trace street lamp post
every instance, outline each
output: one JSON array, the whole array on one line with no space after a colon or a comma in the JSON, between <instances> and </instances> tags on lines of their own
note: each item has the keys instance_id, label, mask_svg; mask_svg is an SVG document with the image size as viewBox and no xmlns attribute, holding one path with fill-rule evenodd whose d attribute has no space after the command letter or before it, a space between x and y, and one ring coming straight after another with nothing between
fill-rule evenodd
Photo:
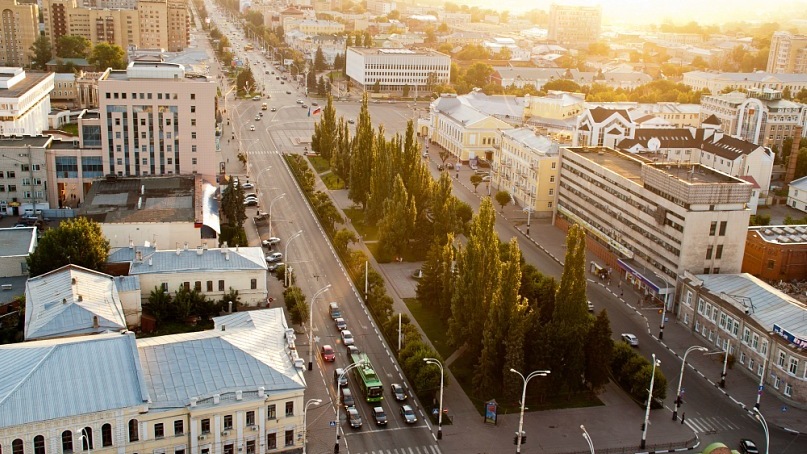
<instances>
[{"instance_id":1,"label":"street lamp post","mask_svg":"<svg viewBox=\"0 0 807 454\"><path fill-rule=\"evenodd\" d=\"M727 341L726 347L724 353L724 360L723 367L719 384L720 388L725 388L725 383L727 372L727 365L731 342Z\"/></svg>"},{"instance_id":2,"label":"street lamp post","mask_svg":"<svg viewBox=\"0 0 807 454\"><path fill-rule=\"evenodd\" d=\"M661 278L665 281L665 291L663 307L662 314L661 322L660 323L659 340L662 340L663 338L665 323L669 292L669 284L665 278ZM660 278L661 276L656 275Z\"/></svg>"},{"instance_id":3,"label":"street lamp post","mask_svg":"<svg viewBox=\"0 0 807 454\"><path fill-rule=\"evenodd\" d=\"M422 360L428 364L433 364L438 366L440 370L441 377L440 378L440 389L439 404L438 421L438 425L437 440L442 440L442 425L443 403L444 370L442 363L438 359L434 358L425 358Z\"/></svg>"},{"instance_id":4,"label":"street lamp post","mask_svg":"<svg viewBox=\"0 0 807 454\"><path fill-rule=\"evenodd\" d=\"M769 429L767 423L765 419L757 407L754 407L752 410L756 419L760 422L763 428L765 435L765 440L766 444L765 449L765 454L769 454Z\"/></svg>"},{"instance_id":5,"label":"street lamp post","mask_svg":"<svg viewBox=\"0 0 807 454\"><path fill-rule=\"evenodd\" d=\"M284 286L287 287L290 285L289 280L289 268L290 262L288 259L288 249L293 240L302 235L303 231L300 230L290 237L286 244L283 257L286 262L286 266L284 268Z\"/></svg>"},{"instance_id":6,"label":"street lamp post","mask_svg":"<svg viewBox=\"0 0 807 454\"><path fill-rule=\"evenodd\" d=\"M329 284L324 287L315 293L312 298L310 306L309 329L309 357L308 370L311 371L313 366L312 367L313 359L313 310L314 304L317 298L323 293L327 291L331 288L331 284Z\"/></svg>"},{"instance_id":7,"label":"street lamp post","mask_svg":"<svg viewBox=\"0 0 807 454\"><path fill-rule=\"evenodd\" d=\"M673 421L677 420L678 410L680 406L681 402L681 397L682 381L686 363L686 359L688 354L693 351L708 351L708 349L704 347L700 346L693 346L688 348L685 352L683 356L681 367L676 395L676 397L672 419Z\"/></svg>"},{"instance_id":8,"label":"street lamp post","mask_svg":"<svg viewBox=\"0 0 807 454\"><path fill-rule=\"evenodd\" d=\"M334 450L334 454L339 454L339 431L340 425L339 420L340 408L342 404L340 401L337 401L336 424L335 441ZM365 364L364 360L356 363L351 364L343 370L342 374L338 375L337 384L342 382L342 378L345 376L348 371L356 367L364 365ZM338 389L336 393L339 393Z\"/></svg>"},{"instance_id":9,"label":"street lamp post","mask_svg":"<svg viewBox=\"0 0 807 454\"><path fill-rule=\"evenodd\" d=\"M313 405L318 405L322 403L322 399L309 399L305 405L304 410L303 438L303 454L306 454L307 450L307 411L310 405L315 404Z\"/></svg>"},{"instance_id":10,"label":"street lamp post","mask_svg":"<svg viewBox=\"0 0 807 454\"><path fill-rule=\"evenodd\" d=\"M523 422L525 409L526 391L528 382L533 378L537 376L545 377L552 372L548 370L537 370L532 372L525 378L523 374L511 367L510 372L517 374L524 381L521 400L521 405L519 423L519 429L516 435L517 439L517 448L516 453L519 454L521 451L521 446L524 433L523 430Z\"/></svg>"},{"instance_id":11,"label":"street lamp post","mask_svg":"<svg viewBox=\"0 0 807 454\"><path fill-rule=\"evenodd\" d=\"M269 205L269 236L271 239L273 230L272 225L273 220L272 217L272 208L274 203L278 200L285 197L286 193L283 193L279 195L272 199Z\"/></svg>"},{"instance_id":12,"label":"street lamp post","mask_svg":"<svg viewBox=\"0 0 807 454\"><path fill-rule=\"evenodd\" d=\"M644 449L646 445L646 439L647 429L652 398L654 384L655 374L655 370L657 366L660 366L660 360L657 360L655 354L652 354L653 365L652 370L649 392L647 402L645 415L644 422L642 429L641 449Z\"/></svg>"},{"instance_id":13,"label":"street lamp post","mask_svg":"<svg viewBox=\"0 0 807 454\"><path fill-rule=\"evenodd\" d=\"M587 441L588 447L589 445L590 454L595 454L593 443L590 436L584 426L585 425L581 425L580 428L583 432L582 434L583 438Z\"/></svg>"}]
</instances>

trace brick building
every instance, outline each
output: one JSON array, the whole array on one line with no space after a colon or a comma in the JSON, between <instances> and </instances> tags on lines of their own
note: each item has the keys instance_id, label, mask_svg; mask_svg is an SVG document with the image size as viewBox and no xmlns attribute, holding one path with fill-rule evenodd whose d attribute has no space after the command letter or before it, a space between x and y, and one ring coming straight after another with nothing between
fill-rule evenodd
<instances>
[{"instance_id":1,"label":"brick building","mask_svg":"<svg viewBox=\"0 0 807 454\"><path fill-rule=\"evenodd\" d=\"M807 279L807 225L786 225L782 226L770 226L750 227L747 235L745 253L742 265L742 272L751 274L767 281L802 281Z\"/></svg>"}]
</instances>

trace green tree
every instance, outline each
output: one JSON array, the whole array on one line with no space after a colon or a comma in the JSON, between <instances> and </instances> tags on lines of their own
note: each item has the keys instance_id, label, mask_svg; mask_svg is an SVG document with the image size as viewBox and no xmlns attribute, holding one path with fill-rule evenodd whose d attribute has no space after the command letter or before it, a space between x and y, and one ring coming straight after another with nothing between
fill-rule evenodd
<instances>
[{"instance_id":1,"label":"green tree","mask_svg":"<svg viewBox=\"0 0 807 454\"><path fill-rule=\"evenodd\" d=\"M484 178L480 175L476 173L472 174L470 178L470 182L473 186L474 188L474 192L477 192L477 189L478 185L482 183L483 179Z\"/></svg>"},{"instance_id":2,"label":"green tree","mask_svg":"<svg viewBox=\"0 0 807 454\"><path fill-rule=\"evenodd\" d=\"M236 78L236 86L238 91L246 94L247 95L255 90L256 84L251 68L247 67L247 68L239 72Z\"/></svg>"},{"instance_id":3,"label":"green tree","mask_svg":"<svg viewBox=\"0 0 807 454\"><path fill-rule=\"evenodd\" d=\"M108 240L104 237L99 223L88 218L80 217L61 222L58 227L47 230L38 241L37 248L26 259L30 276L35 277L69 264L73 264L93 270L101 270L107 260L110 246Z\"/></svg>"},{"instance_id":4,"label":"green tree","mask_svg":"<svg viewBox=\"0 0 807 454\"><path fill-rule=\"evenodd\" d=\"M375 157L374 153L375 149L373 145L374 137L372 124L368 108L368 97L366 92L363 96L361 107L356 127L356 135L351 142L349 188L349 198L356 203L361 204L363 208L366 208L368 196L369 198L371 176Z\"/></svg>"},{"instance_id":5,"label":"green tree","mask_svg":"<svg viewBox=\"0 0 807 454\"><path fill-rule=\"evenodd\" d=\"M376 80L372 87L373 93L380 93L381 91L381 89L380 80Z\"/></svg>"},{"instance_id":6,"label":"green tree","mask_svg":"<svg viewBox=\"0 0 807 454\"><path fill-rule=\"evenodd\" d=\"M283 293L285 304L293 324L302 325L308 320L308 305L306 302L305 296L299 287L292 285L285 289Z\"/></svg>"},{"instance_id":7,"label":"green tree","mask_svg":"<svg viewBox=\"0 0 807 454\"><path fill-rule=\"evenodd\" d=\"M98 71L104 71L108 68L117 69L126 69L127 63L124 50L119 46L115 44L110 44L105 42L101 42L93 47L91 54L87 59L89 63L94 65Z\"/></svg>"},{"instance_id":8,"label":"green tree","mask_svg":"<svg viewBox=\"0 0 807 454\"><path fill-rule=\"evenodd\" d=\"M398 135L389 145L386 139L384 126L380 125L373 141L373 156L386 156L386 159L374 159L371 173L370 191L365 212L365 223L375 226L384 214L385 201L391 196L399 166L400 156L397 152Z\"/></svg>"},{"instance_id":9,"label":"green tree","mask_svg":"<svg viewBox=\"0 0 807 454\"><path fill-rule=\"evenodd\" d=\"M321 117L319 122L315 124L315 130L312 136L312 151L319 153L322 157L330 162L337 144L337 118L332 96L328 95L325 107L323 108Z\"/></svg>"},{"instance_id":10,"label":"green tree","mask_svg":"<svg viewBox=\"0 0 807 454\"><path fill-rule=\"evenodd\" d=\"M557 79L547 82L541 89L542 91L547 92L551 90L571 92L582 92L582 87L578 84L573 81L566 79Z\"/></svg>"},{"instance_id":11,"label":"green tree","mask_svg":"<svg viewBox=\"0 0 807 454\"><path fill-rule=\"evenodd\" d=\"M70 35L65 35L60 37L57 43L57 49L56 56L63 58L76 58L83 59L88 57L92 46L92 43L86 38L82 36Z\"/></svg>"},{"instance_id":12,"label":"green tree","mask_svg":"<svg viewBox=\"0 0 807 454\"><path fill-rule=\"evenodd\" d=\"M326 60L323 52L321 46L317 48L314 60L314 71L323 71L328 68Z\"/></svg>"},{"instance_id":13,"label":"green tree","mask_svg":"<svg viewBox=\"0 0 807 454\"><path fill-rule=\"evenodd\" d=\"M477 62L467 69L464 75L464 79L465 83L472 87L477 87L482 88L488 84L494 71L491 65L485 63Z\"/></svg>"},{"instance_id":14,"label":"green tree","mask_svg":"<svg viewBox=\"0 0 807 454\"><path fill-rule=\"evenodd\" d=\"M430 208L430 218L432 222L432 235L434 243L441 245L448 241L450 235L461 230L462 225L458 215L457 209L458 201L452 192L452 182L451 178L447 172L441 172L440 177L432 189Z\"/></svg>"},{"instance_id":15,"label":"green tree","mask_svg":"<svg viewBox=\"0 0 807 454\"><path fill-rule=\"evenodd\" d=\"M454 268L456 253L453 243L454 239L453 234L449 234L443 243L433 242L422 268L423 275L419 282L416 290L418 299L425 304L435 307L441 315L443 320L448 320L451 314L451 304L453 292L455 285L455 275Z\"/></svg>"},{"instance_id":16,"label":"green tree","mask_svg":"<svg viewBox=\"0 0 807 454\"><path fill-rule=\"evenodd\" d=\"M358 239L354 231L348 229L342 228L336 232L333 239L333 243L334 247L339 254L343 256L347 255L349 244L356 243Z\"/></svg>"},{"instance_id":17,"label":"green tree","mask_svg":"<svg viewBox=\"0 0 807 454\"><path fill-rule=\"evenodd\" d=\"M352 141L350 135L350 131L348 123L340 116L337 125L336 146L331 159L331 167L336 174L344 181L349 182L351 173L350 174L352 155Z\"/></svg>"},{"instance_id":18,"label":"green tree","mask_svg":"<svg viewBox=\"0 0 807 454\"><path fill-rule=\"evenodd\" d=\"M164 321L170 320L173 316L172 300L171 295L160 286L156 286L150 293L148 300L143 306L143 310L154 317L156 322L158 325Z\"/></svg>"},{"instance_id":19,"label":"green tree","mask_svg":"<svg viewBox=\"0 0 807 454\"><path fill-rule=\"evenodd\" d=\"M406 251L415 223L416 209L413 201L410 197L399 174L394 181L394 188L390 198L384 201L383 216L379 224L380 245L382 250L393 256L402 256Z\"/></svg>"},{"instance_id":20,"label":"green tree","mask_svg":"<svg viewBox=\"0 0 807 454\"><path fill-rule=\"evenodd\" d=\"M30 48L33 53L32 66L36 69L45 70L47 62L52 59L52 49L50 41L48 37L44 35L40 35L34 42Z\"/></svg>"},{"instance_id":21,"label":"green tree","mask_svg":"<svg viewBox=\"0 0 807 454\"><path fill-rule=\"evenodd\" d=\"M586 380L595 392L601 389L608 381L608 369L610 365L613 354L613 341L611 337L612 332L610 326L610 322L606 310L602 310L597 316L588 333L585 346L586 363L585 372Z\"/></svg>"},{"instance_id":22,"label":"green tree","mask_svg":"<svg viewBox=\"0 0 807 454\"><path fill-rule=\"evenodd\" d=\"M495 199L497 203L501 205L501 210L503 213L503 208L511 202L512 198L509 192L501 190L503 191L498 191L495 195Z\"/></svg>"}]
</instances>

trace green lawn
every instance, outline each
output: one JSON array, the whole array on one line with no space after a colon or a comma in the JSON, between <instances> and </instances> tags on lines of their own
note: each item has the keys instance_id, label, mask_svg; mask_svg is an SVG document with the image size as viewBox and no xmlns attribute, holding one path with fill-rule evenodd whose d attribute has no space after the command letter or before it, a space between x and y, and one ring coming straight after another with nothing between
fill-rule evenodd
<instances>
[{"instance_id":1,"label":"green lawn","mask_svg":"<svg viewBox=\"0 0 807 454\"><path fill-rule=\"evenodd\" d=\"M447 336L448 326L445 320L432 308L422 304L417 298L404 298L403 300L414 317L442 358L448 358L454 351L448 344L448 338Z\"/></svg>"},{"instance_id":2,"label":"green lawn","mask_svg":"<svg viewBox=\"0 0 807 454\"><path fill-rule=\"evenodd\" d=\"M364 223L364 211L357 208L347 208L343 210L346 216L350 219L352 224L364 241L378 241L378 229L374 226L366 226Z\"/></svg>"},{"instance_id":3,"label":"green lawn","mask_svg":"<svg viewBox=\"0 0 807 454\"><path fill-rule=\"evenodd\" d=\"M330 170L330 163L325 159L320 156L307 156L308 160L315 169L316 173L321 174L325 172Z\"/></svg>"},{"instance_id":4,"label":"green lawn","mask_svg":"<svg viewBox=\"0 0 807 454\"><path fill-rule=\"evenodd\" d=\"M65 132L75 136L78 136L78 125L74 123L70 123L68 124L62 125L60 129Z\"/></svg>"},{"instance_id":5,"label":"green lawn","mask_svg":"<svg viewBox=\"0 0 807 454\"><path fill-rule=\"evenodd\" d=\"M337 190L344 189L346 183L342 179L335 174L331 172L325 173L320 175L323 182L329 190Z\"/></svg>"}]
</instances>

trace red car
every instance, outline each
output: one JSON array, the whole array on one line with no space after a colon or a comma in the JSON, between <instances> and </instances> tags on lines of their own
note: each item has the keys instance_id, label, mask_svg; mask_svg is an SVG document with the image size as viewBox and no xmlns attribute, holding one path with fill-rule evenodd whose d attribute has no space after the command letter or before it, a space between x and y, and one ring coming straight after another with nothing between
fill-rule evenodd
<instances>
[{"instance_id":1,"label":"red car","mask_svg":"<svg viewBox=\"0 0 807 454\"><path fill-rule=\"evenodd\" d=\"M333 349L330 345L324 345L321 349L321 355L324 361L332 362L335 361L335 353Z\"/></svg>"}]
</instances>

